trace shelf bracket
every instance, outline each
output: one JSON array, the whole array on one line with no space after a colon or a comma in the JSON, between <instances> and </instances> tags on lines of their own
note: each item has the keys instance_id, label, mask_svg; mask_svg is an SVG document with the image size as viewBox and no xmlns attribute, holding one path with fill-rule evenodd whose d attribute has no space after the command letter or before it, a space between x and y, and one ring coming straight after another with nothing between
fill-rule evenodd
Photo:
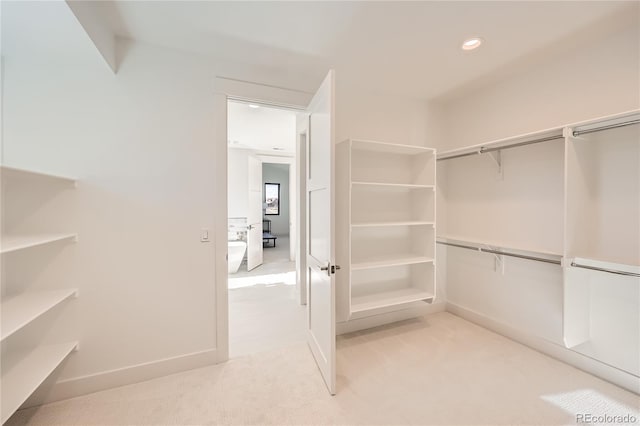
<instances>
[{"instance_id":1,"label":"shelf bracket","mask_svg":"<svg viewBox=\"0 0 640 426\"><path fill-rule=\"evenodd\" d=\"M504 255L494 253L485 251L481 246L478 250L485 253L492 254L494 258L494 271L496 272L500 272L503 276L505 273L505 264ZM486 248L491 250L495 250L488 246Z\"/></svg>"},{"instance_id":2,"label":"shelf bracket","mask_svg":"<svg viewBox=\"0 0 640 426\"><path fill-rule=\"evenodd\" d=\"M497 166L498 170L498 179L502 181L504 177L503 172L503 168L501 154L501 150L496 150L498 151L494 151L488 152L489 156L493 159Z\"/></svg>"}]
</instances>

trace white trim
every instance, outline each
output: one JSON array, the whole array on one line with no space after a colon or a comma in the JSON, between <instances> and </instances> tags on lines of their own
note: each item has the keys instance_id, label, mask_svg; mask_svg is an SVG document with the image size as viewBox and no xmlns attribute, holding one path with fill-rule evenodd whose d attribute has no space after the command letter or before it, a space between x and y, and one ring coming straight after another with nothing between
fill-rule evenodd
<instances>
[{"instance_id":1,"label":"white trim","mask_svg":"<svg viewBox=\"0 0 640 426\"><path fill-rule=\"evenodd\" d=\"M113 388L141 382L176 373L216 364L218 358L216 349L202 351L139 364L64 380L57 382L49 391L45 386L46 393L41 393L37 391L25 402L21 408L26 408L71 398Z\"/></svg>"},{"instance_id":2,"label":"white trim","mask_svg":"<svg viewBox=\"0 0 640 426\"><path fill-rule=\"evenodd\" d=\"M568 349L563 346L519 330L482 314L455 304L446 302L446 311L497 333L531 348L600 378L610 382L637 394L640 394L640 378L628 373Z\"/></svg>"},{"instance_id":3,"label":"white trim","mask_svg":"<svg viewBox=\"0 0 640 426\"><path fill-rule=\"evenodd\" d=\"M215 276L214 287L215 291L216 323L215 341L218 354L217 362L225 362L229 357L228 316L228 265L227 261L228 251L228 218L227 169L228 165L227 124L227 96L223 94L214 94L214 115L213 119L214 135L213 139L215 155L215 190L213 195L216 200L214 215L214 254Z\"/></svg>"},{"instance_id":4,"label":"white trim","mask_svg":"<svg viewBox=\"0 0 640 426\"><path fill-rule=\"evenodd\" d=\"M445 311L445 303L436 303L430 304L417 302L421 304L417 306L413 305L406 309L396 310L381 314L361 318L353 319L343 322L338 322L336 326L336 334L339 335L367 329L400 321L417 318L426 315Z\"/></svg>"}]
</instances>

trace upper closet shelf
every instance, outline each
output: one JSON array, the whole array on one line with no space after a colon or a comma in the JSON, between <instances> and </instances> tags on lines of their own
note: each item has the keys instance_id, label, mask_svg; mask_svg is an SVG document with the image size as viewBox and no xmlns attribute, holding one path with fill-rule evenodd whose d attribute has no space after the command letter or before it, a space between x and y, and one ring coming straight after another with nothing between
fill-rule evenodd
<instances>
[{"instance_id":1,"label":"upper closet shelf","mask_svg":"<svg viewBox=\"0 0 640 426\"><path fill-rule=\"evenodd\" d=\"M354 149L361 149L369 151L386 153L390 153L412 155L426 153L433 153L435 150L431 148L409 145L392 144L388 143L374 141L358 140L351 140L353 150Z\"/></svg>"},{"instance_id":2,"label":"upper closet shelf","mask_svg":"<svg viewBox=\"0 0 640 426\"><path fill-rule=\"evenodd\" d=\"M34 181L39 180L48 180L70 185L75 186L76 184L76 179L69 177L52 174L31 170L13 167L2 165L1 168L3 178L21 180L25 181L32 180Z\"/></svg>"},{"instance_id":3,"label":"upper closet shelf","mask_svg":"<svg viewBox=\"0 0 640 426\"><path fill-rule=\"evenodd\" d=\"M567 127L571 127L573 131L573 136L578 136L585 134L632 125L640 124L640 111L635 110L615 115L573 124Z\"/></svg>"},{"instance_id":4,"label":"upper closet shelf","mask_svg":"<svg viewBox=\"0 0 640 426\"><path fill-rule=\"evenodd\" d=\"M373 187L377 186L380 187L397 188L420 189L433 189L436 187L433 185L413 184L393 183L375 182L357 181L353 181L352 184L354 186L369 186Z\"/></svg>"},{"instance_id":5,"label":"upper closet shelf","mask_svg":"<svg viewBox=\"0 0 640 426\"><path fill-rule=\"evenodd\" d=\"M576 257L576 258L571 259L570 266L602 272L635 277L640 277L640 265L630 265L594 259Z\"/></svg>"},{"instance_id":6,"label":"upper closet shelf","mask_svg":"<svg viewBox=\"0 0 640 426\"><path fill-rule=\"evenodd\" d=\"M573 136L627 125L640 123L640 110L633 110L622 113L552 128L545 130L497 140L438 153L437 160L445 160L486 153L538 143L555 140L564 140L564 129L569 128L573 129Z\"/></svg>"},{"instance_id":7,"label":"upper closet shelf","mask_svg":"<svg viewBox=\"0 0 640 426\"><path fill-rule=\"evenodd\" d=\"M77 234L38 234L36 235L19 235L3 236L0 242L1 248L0 252L2 254L24 249L38 246L61 241L72 240L77 240Z\"/></svg>"},{"instance_id":8,"label":"upper closet shelf","mask_svg":"<svg viewBox=\"0 0 640 426\"><path fill-rule=\"evenodd\" d=\"M11 298L1 303L1 324L0 341L5 339L64 301L76 295L78 291L75 289L57 290L33 292L27 292Z\"/></svg>"},{"instance_id":9,"label":"upper closet shelf","mask_svg":"<svg viewBox=\"0 0 640 426\"><path fill-rule=\"evenodd\" d=\"M545 250L517 248L507 245L494 242L465 239L459 237L445 236L436 236L436 243L457 247L473 249L481 252L485 252L495 254L500 254L495 252L504 252L502 254L527 259L535 260L539 260L550 263L560 264L562 259L562 254Z\"/></svg>"},{"instance_id":10,"label":"upper closet shelf","mask_svg":"<svg viewBox=\"0 0 640 426\"><path fill-rule=\"evenodd\" d=\"M542 131L524 134L519 136L506 138L466 147L440 152L437 156L438 161L486 153L538 143L555 140L562 140L564 139L562 126Z\"/></svg>"}]
</instances>

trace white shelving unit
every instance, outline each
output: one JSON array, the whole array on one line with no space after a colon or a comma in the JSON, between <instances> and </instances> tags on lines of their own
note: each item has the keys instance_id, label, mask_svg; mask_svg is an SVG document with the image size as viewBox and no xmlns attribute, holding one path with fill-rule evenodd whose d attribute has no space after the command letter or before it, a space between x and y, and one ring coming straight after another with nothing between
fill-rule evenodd
<instances>
[{"instance_id":1,"label":"white shelving unit","mask_svg":"<svg viewBox=\"0 0 640 426\"><path fill-rule=\"evenodd\" d=\"M30 352L13 354L9 355L9 359L2 362L11 365L11 369L3 369L2 376L2 424L6 421L22 404L67 357L73 351L77 348L77 342L48 345L42 345Z\"/></svg>"},{"instance_id":2,"label":"white shelving unit","mask_svg":"<svg viewBox=\"0 0 640 426\"><path fill-rule=\"evenodd\" d=\"M341 262L346 265L347 284L338 295L338 319L344 321L388 312L394 309L402 309L409 303L434 300L435 291L435 150L422 147L358 140L347 140L338 145L337 155L338 199L338 230L346 236L341 247Z\"/></svg>"},{"instance_id":3,"label":"white shelving unit","mask_svg":"<svg viewBox=\"0 0 640 426\"><path fill-rule=\"evenodd\" d=\"M64 242L77 241L77 233L15 233L9 220L3 224L2 237L0 241L0 255L21 251L20 260L13 263L13 257L3 257L4 267L12 270L13 274L3 275L2 280L0 339L2 347L2 379L1 416L3 424L78 346L78 342L69 342L50 344L37 341L39 333L26 332L26 326L46 326L39 319L48 312L77 296L77 289L62 289L35 291L22 291L16 286L20 282L21 269L27 267L29 260L39 257L29 255L35 247ZM0 170L2 174L3 210L5 217L19 218L28 213L21 210L27 205L36 206L42 194L56 195L60 189L75 188L76 179L35 171L6 166L1 166ZM26 204L20 201L30 196L34 202ZM6 283L7 278L17 282Z\"/></svg>"}]
</instances>

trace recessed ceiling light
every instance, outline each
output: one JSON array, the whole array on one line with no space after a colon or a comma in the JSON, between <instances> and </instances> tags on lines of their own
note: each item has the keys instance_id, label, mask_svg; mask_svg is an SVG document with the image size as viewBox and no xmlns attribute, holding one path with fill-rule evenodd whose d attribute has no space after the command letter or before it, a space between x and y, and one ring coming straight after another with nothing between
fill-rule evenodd
<instances>
[{"instance_id":1,"label":"recessed ceiling light","mask_svg":"<svg viewBox=\"0 0 640 426\"><path fill-rule=\"evenodd\" d=\"M481 45L483 41L482 38L476 37L465 40L462 45L462 50L472 50L477 48Z\"/></svg>"},{"instance_id":2,"label":"recessed ceiling light","mask_svg":"<svg viewBox=\"0 0 640 426\"><path fill-rule=\"evenodd\" d=\"M278 151L282 151L285 149L283 148L278 147L274 147L271 149Z\"/></svg>"},{"instance_id":3,"label":"recessed ceiling light","mask_svg":"<svg viewBox=\"0 0 640 426\"><path fill-rule=\"evenodd\" d=\"M249 106L248 104L249 108L256 109L260 107L259 105L253 104L249 104Z\"/></svg>"}]
</instances>

